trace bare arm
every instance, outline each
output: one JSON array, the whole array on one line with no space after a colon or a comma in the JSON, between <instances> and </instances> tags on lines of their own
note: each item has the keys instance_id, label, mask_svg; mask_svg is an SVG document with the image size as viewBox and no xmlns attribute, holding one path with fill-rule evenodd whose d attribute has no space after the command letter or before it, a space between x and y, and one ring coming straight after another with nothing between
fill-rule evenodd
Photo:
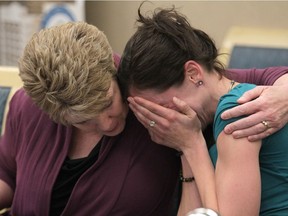
<instances>
[{"instance_id":1,"label":"bare arm","mask_svg":"<svg viewBox=\"0 0 288 216\"><path fill-rule=\"evenodd\" d=\"M223 112L221 116L224 119L228 119L234 117L245 115L250 115L247 117L241 119L230 124L226 126L224 131L228 134L232 134L234 138L238 138L247 137L251 141L259 140L264 138L274 133L283 127L288 121L288 75L287 73L276 80L273 86L259 86L251 90L246 92L243 96L239 98L238 102L242 105L236 107L230 110ZM261 123L263 121L267 121L269 129Z\"/></svg>"},{"instance_id":2,"label":"bare arm","mask_svg":"<svg viewBox=\"0 0 288 216\"><path fill-rule=\"evenodd\" d=\"M180 204L177 216L182 216L186 214L193 209L194 209L198 208L203 206L202 205L198 189L195 180L191 182L183 182L182 185L182 195ZM194 176L189 165L185 155L181 156L182 165L183 177L192 177Z\"/></svg>"},{"instance_id":3,"label":"bare arm","mask_svg":"<svg viewBox=\"0 0 288 216\"><path fill-rule=\"evenodd\" d=\"M0 179L0 210L4 208L9 208L12 203L13 195L13 191L9 186L7 183Z\"/></svg>"},{"instance_id":4,"label":"bare arm","mask_svg":"<svg viewBox=\"0 0 288 216\"><path fill-rule=\"evenodd\" d=\"M217 194L220 214L223 216L242 216L244 215L255 216L259 215L261 197L261 181L259 163L259 153L261 146L261 141L257 141L256 143L249 142L246 138L238 139L234 139L231 135L227 135L222 131L218 137L217 142L218 158L216 164L216 172L215 170Z\"/></svg>"}]
</instances>

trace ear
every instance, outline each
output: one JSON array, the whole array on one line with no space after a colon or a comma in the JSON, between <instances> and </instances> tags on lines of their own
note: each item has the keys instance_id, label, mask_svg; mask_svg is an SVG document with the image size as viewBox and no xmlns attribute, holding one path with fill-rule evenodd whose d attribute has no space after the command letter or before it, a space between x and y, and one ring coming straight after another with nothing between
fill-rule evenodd
<instances>
[{"instance_id":1,"label":"ear","mask_svg":"<svg viewBox=\"0 0 288 216\"><path fill-rule=\"evenodd\" d=\"M202 67L196 62L192 60L188 60L184 65L184 68L185 78L191 81L195 84L196 84L203 80L203 74Z\"/></svg>"}]
</instances>

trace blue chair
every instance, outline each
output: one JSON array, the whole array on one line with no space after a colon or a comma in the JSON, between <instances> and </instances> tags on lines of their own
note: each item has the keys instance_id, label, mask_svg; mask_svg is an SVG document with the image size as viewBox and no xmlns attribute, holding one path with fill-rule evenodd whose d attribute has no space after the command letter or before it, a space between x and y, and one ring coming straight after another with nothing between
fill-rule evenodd
<instances>
[{"instance_id":1,"label":"blue chair","mask_svg":"<svg viewBox=\"0 0 288 216\"><path fill-rule=\"evenodd\" d=\"M219 53L224 53L224 55L220 57L221 61L229 68L263 68L273 66L288 66L288 29L271 29L247 27L232 27L228 32L225 37Z\"/></svg>"},{"instance_id":2,"label":"blue chair","mask_svg":"<svg viewBox=\"0 0 288 216\"><path fill-rule=\"evenodd\" d=\"M22 87L22 82L19 76L19 71L17 67L8 67L0 66L0 135L3 134L5 126L6 116L9 109L9 102L14 93L20 88Z\"/></svg>"},{"instance_id":3,"label":"blue chair","mask_svg":"<svg viewBox=\"0 0 288 216\"><path fill-rule=\"evenodd\" d=\"M8 97L10 93L11 87L1 87L0 85L0 135L2 131L2 126L4 119L4 114L7 102Z\"/></svg>"}]
</instances>

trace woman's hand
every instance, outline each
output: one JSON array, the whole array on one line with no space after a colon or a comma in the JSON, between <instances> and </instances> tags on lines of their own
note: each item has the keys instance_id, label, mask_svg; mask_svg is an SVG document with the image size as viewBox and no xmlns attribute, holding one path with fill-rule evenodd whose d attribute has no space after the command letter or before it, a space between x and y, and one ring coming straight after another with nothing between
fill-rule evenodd
<instances>
[{"instance_id":1,"label":"woman's hand","mask_svg":"<svg viewBox=\"0 0 288 216\"><path fill-rule=\"evenodd\" d=\"M195 182L198 190L193 192L191 187L183 187L183 194L178 215L179 215L193 207L190 202L191 198L191 194L199 193L198 200L196 205L200 205L200 197L204 207L209 207L218 211L217 206L215 187L214 169L211 161L209 155L205 140L202 134L202 129L200 121L194 111L183 101L175 97L172 99L177 111L159 105L139 97L130 98L130 96L128 99L130 107L139 121L148 129L153 141L160 144L182 151L185 158L188 167L189 165L195 178ZM156 123L152 126L149 125L152 119ZM185 175L189 174L185 168Z\"/></svg>"},{"instance_id":2,"label":"woman's hand","mask_svg":"<svg viewBox=\"0 0 288 216\"><path fill-rule=\"evenodd\" d=\"M183 101L175 97L173 99L174 104L178 111L167 108L164 107L139 97L129 97L128 100L130 103L129 105L132 110L137 118L148 130L150 134L153 141L159 144L165 145L169 147L174 149L183 151L184 149L191 148L194 142L190 141L197 141L197 136L199 139L203 139L201 128L201 124L195 112ZM155 121L155 125L150 126L151 121Z\"/></svg>"},{"instance_id":3,"label":"woman's hand","mask_svg":"<svg viewBox=\"0 0 288 216\"><path fill-rule=\"evenodd\" d=\"M225 127L224 132L228 134L232 134L234 138L248 137L248 140L253 141L259 140L264 138L274 133L283 127L288 121L288 85L280 85L276 86L259 86L247 92L237 101L242 104L230 110L223 112L221 116L223 119L227 119L231 118L246 115L250 116L241 119L230 124ZM267 125L264 125L266 121Z\"/></svg>"}]
</instances>

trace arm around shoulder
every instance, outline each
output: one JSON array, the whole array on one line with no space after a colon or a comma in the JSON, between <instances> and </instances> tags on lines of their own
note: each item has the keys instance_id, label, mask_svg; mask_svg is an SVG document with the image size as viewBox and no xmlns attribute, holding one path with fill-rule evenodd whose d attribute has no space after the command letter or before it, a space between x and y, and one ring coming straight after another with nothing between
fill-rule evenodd
<instances>
[{"instance_id":1,"label":"arm around shoulder","mask_svg":"<svg viewBox=\"0 0 288 216\"><path fill-rule=\"evenodd\" d=\"M288 67L286 66L281 66L277 67L270 67L262 69L255 68L247 69L229 69L226 71L227 77L241 83L252 83L258 85L273 85L274 82L278 79L286 74L288 74Z\"/></svg>"}]
</instances>

